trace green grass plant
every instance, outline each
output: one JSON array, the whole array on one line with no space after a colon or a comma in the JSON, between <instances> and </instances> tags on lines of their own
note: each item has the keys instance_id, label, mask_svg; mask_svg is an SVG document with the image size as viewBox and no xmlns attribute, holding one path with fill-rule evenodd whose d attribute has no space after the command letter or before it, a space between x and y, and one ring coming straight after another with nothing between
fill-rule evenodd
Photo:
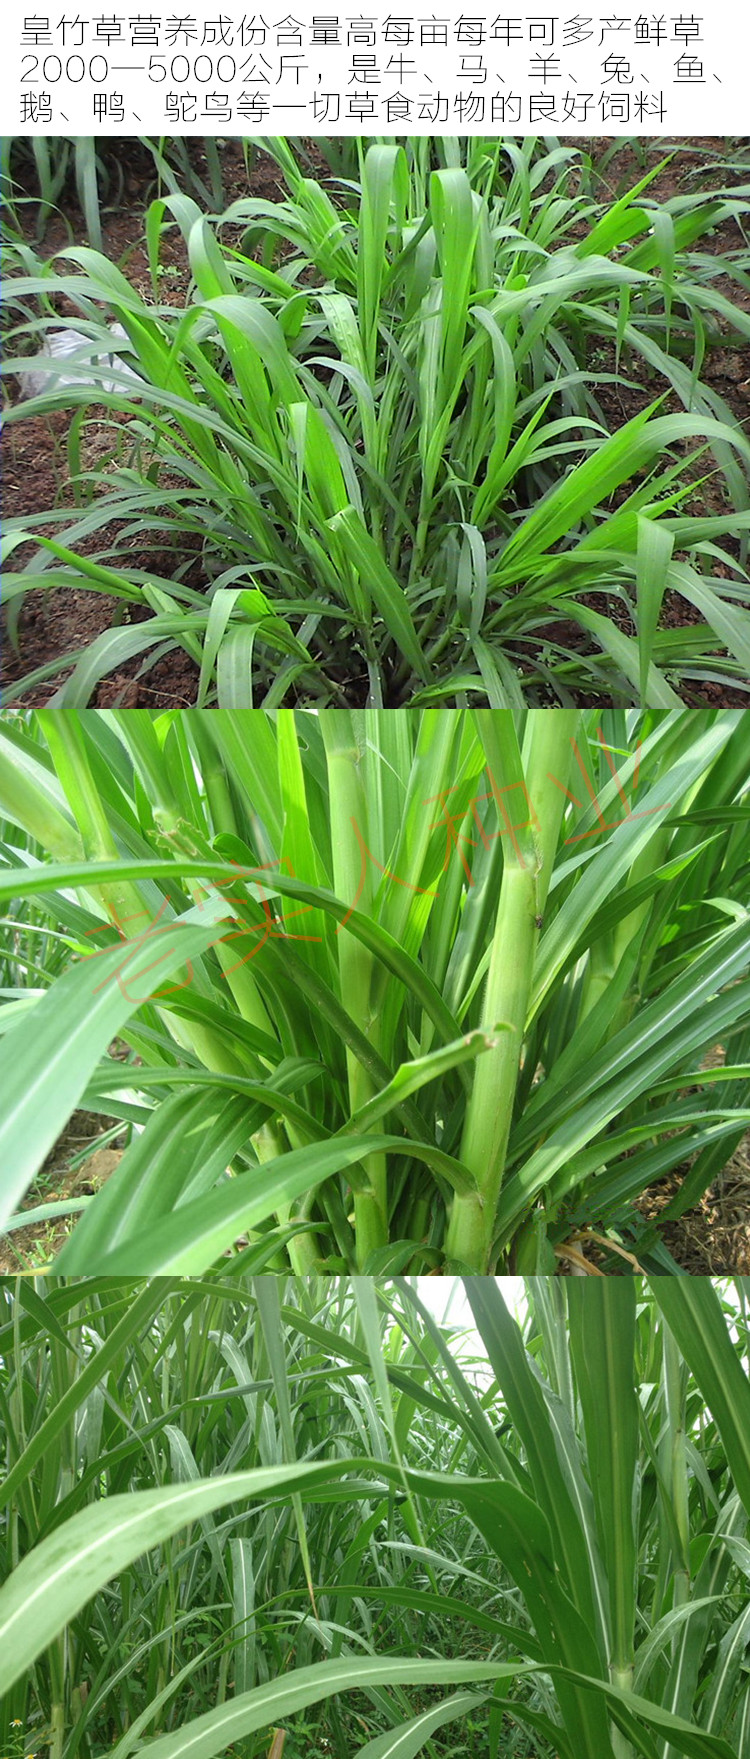
<instances>
[{"instance_id":1,"label":"green grass plant","mask_svg":"<svg viewBox=\"0 0 750 1759\"><path fill-rule=\"evenodd\" d=\"M233 708L301 703L347 706L571 704L572 692L664 709L700 679L746 688L750 657L746 556L750 439L701 370L710 347L747 344L747 250L716 258L699 247L714 227L747 214L747 185L658 202L649 195L658 165L608 207L577 182L570 148L534 142L371 143L359 156L358 178L316 178L287 141L265 140L287 181L286 199L243 198L213 216L181 189L153 203L145 221L155 300L147 304L118 267L92 248L72 247L10 283L14 301L69 300L94 339L110 313L126 328L143 382L139 404L114 391L100 398L116 418L130 410L131 463L104 471L81 471L81 421L93 390L50 392L9 410L10 424L70 401L69 459L81 505L6 523L6 592L12 636L24 594L84 586L149 614L108 630L82 653L61 655L8 691L9 703L75 661L54 702L85 707L103 677L139 655L142 667L179 646L201 665L197 703ZM159 253L175 225L183 235L193 292L184 309L163 303ZM631 386L630 364L646 370L653 396L628 419L614 423L601 403L606 390ZM171 551L172 570L152 573L126 559L135 537L140 551ZM9 331L7 372L28 346L25 318ZM115 549L96 551L97 534L117 520ZM712 506L694 512L689 498L708 481ZM26 540L37 540L18 570L11 559Z\"/></svg>"},{"instance_id":2,"label":"green grass plant","mask_svg":"<svg viewBox=\"0 0 750 1759\"><path fill-rule=\"evenodd\" d=\"M0 1726L12 1759L47 1748L52 1759L239 1753L243 1759L266 1759L274 1727L287 1730L286 1759L307 1755L505 1759L744 1758L748 1727L746 1544L750 1491L747 1289L742 1279L527 1279L519 1318L513 1317L494 1278L465 1279L465 1311L474 1335L435 1318L434 1286L415 1279L256 1278L238 1263L202 1279L38 1278L0 1284L0 1433L4 1454L0 1675Z\"/></svg>"},{"instance_id":3,"label":"green grass plant","mask_svg":"<svg viewBox=\"0 0 750 1759\"><path fill-rule=\"evenodd\" d=\"M1 1022L14 1075L0 1118L2 1222L11 1223L76 1107L127 1125L132 1139L116 1173L86 1205L56 1262L70 1272L200 1273L245 1241L258 1269L551 1271L571 1238L591 1227L659 1273L679 1268L635 1201L673 1167L684 1169L664 1220L697 1204L750 1125L750 927L747 914L750 723L740 711L451 711L190 711L47 711L0 721L1 891L8 950ZM721 1045L724 1065L701 1067Z\"/></svg>"}]
</instances>

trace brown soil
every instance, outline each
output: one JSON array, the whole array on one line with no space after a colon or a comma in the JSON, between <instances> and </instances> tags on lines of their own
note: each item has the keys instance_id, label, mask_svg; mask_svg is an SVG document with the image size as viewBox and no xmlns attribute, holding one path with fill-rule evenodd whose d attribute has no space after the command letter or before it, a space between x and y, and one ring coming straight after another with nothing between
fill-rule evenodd
<instances>
[{"instance_id":1,"label":"brown soil","mask_svg":"<svg viewBox=\"0 0 750 1759\"><path fill-rule=\"evenodd\" d=\"M750 1276L750 1136L748 1132L722 1172L697 1205L675 1220L666 1220L659 1229L659 1237L681 1270L693 1276L728 1274ZM639 1269L637 1257L626 1250L613 1256L604 1249L604 1237L594 1231L575 1235L558 1250L560 1275L616 1274L615 1266L620 1265L623 1275ZM651 1223L679 1193L688 1168L687 1164L676 1168L642 1195L634 1207Z\"/></svg>"},{"instance_id":2,"label":"brown soil","mask_svg":"<svg viewBox=\"0 0 750 1759\"><path fill-rule=\"evenodd\" d=\"M120 623L149 619L149 609L83 589L27 595L19 616L19 649L6 642L5 675L8 684L54 663L61 653L80 654L100 633ZM66 451L70 414L63 409L8 427L3 438L5 511L15 517L75 506ZM146 300L153 297L143 230L143 208L155 191L153 163L138 141L125 139L102 146L114 155L123 193L115 208L104 213L104 248ZM139 655L101 682L91 701L98 706L186 707L196 700L198 668L188 653L155 649L148 656ZM76 547L117 563L115 558L200 589L205 583L199 533L171 534L169 551L139 550L142 539L122 536L122 525L115 522ZM661 199L720 182L706 167L721 154L724 142L700 137L678 142L679 150L646 193ZM222 149L224 204L249 194L273 201L286 192L281 173L267 156L257 152L248 175L240 141L227 141ZM704 363L702 378L723 397L740 425L750 421L750 348L717 348ZM613 153L610 139L570 141L592 158L597 193L614 200L645 174L641 154L627 143ZM640 360L622 360L620 382L599 387L599 399L606 421L614 430L652 400L659 387ZM90 406L82 433L82 468L97 469L108 459L128 460L130 417ZM189 277L184 245L176 230L162 252L165 295L174 306L186 303ZM43 246L45 256L65 247L66 241L85 242L85 228L72 191L65 193L65 214L48 225ZM574 654L592 652L591 640L572 619L559 619L534 631L533 652L543 641ZM748 706L748 692L702 679L683 684L683 698L688 704ZM701 623L697 609L673 593L663 606L662 629ZM717 254L737 250L745 241L731 220L700 242L703 250ZM715 478L699 487L689 509L721 514L728 504ZM630 617L615 596L597 593L586 601L632 636ZM37 706L53 698L62 678L56 671L23 695L26 706ZM750 295L724 276L717 286L748 311ZM669 153L667 142L643 141L647 165ZM614 352L602 349L591 371L614 371ZM34 237L35 205L20 210L30 238ZM593 691L584 697L573 691L574 700L605 703L608 698ZM195 167L205 175L199 143L190 143ZM75 308L63 299L57 301L61 314L73 315ZM681 406L672 395L664 403L665 414ZM357 694L355 679L342 682ZM530 644L527 671L533 670Z\"/></svg>"},{"instance_id":3,"label":"brown soil","mask_svg":"<svg viewBox=\"0 0 750 1759\"><path fill-rule=\"evenodd\" d=\"M685 1161L655 1183L635 1201L635 1210L648 1224L658 1224L658 1236L682 1270L697 1277L718 1274L750 1275L750 1134L748 1130L714 1182L695 1205L680 1216L659 1221L665 1210L678 1199L691 1164ZM560 1249L561 1274L604 1274L612 1274L620 1259L602 1252L605 1237L591 1233L587 1238L575 1236ZM703 1059L702 1068L720 1068L725 1062L724 1047L717 1045ZM622 1255L623 1274L627 1274L626 1261L637 1270L637 1260L624 1251Z\"/></svg>"},{"instance_id":4,"label":"brown soil","mask_svg":"<svg viewBox=\"0 0 750 1759\"><path fill-rule=\"evenodd\" d=\"M108 1121L85 1112L75 1112L64 1133L48 1157L43 1170L28 1193L22 1209L91 1196L98 1191L115 1170L124 1152L124 1136L115 1139L119 1146L96 1147L96 1142L106 1130ZM48 1268L53 1254L59 1251L79 1217L76 1213L14 1229L0 1238L0 1275L32 1273Z\"/></svg>"},{"instance_id":5,"label":"brown soil","mask_svg":"<svg viewBox=\"0 0 750 1759\"><path fill-rule=\"evenodd\" d=\"M750 1275L750 1134L748 1134L715 1182L697 1205L678 1220L667 1220L659 1231L664 1243L678 1264L691 1274L699 1276L726 1274ZM669 1179L660 1182L639 1205L644 1214L655 1218L678 1192L685 1169L676 1169Z\"/></svg>"}]
</instances>

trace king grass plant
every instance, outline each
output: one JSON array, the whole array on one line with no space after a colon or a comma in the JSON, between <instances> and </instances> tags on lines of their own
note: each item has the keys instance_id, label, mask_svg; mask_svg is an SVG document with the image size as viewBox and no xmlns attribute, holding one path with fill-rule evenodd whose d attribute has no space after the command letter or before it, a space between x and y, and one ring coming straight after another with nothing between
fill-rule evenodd
<instances>
[{"instance_id":1,"label":"king grass plant","mask_svg":"<svg viewBox=\"0 0 750 1759\"><path fill-rule=\"evenodd\" d=\"M236 1261L201 1279L30 1278L0 1284L0 1435L5 1461L0 1602L0 1715L5 1753L49 1751L52 1759L162 1759L285 1756L458 1759L745 1759L749 1729L747 1547L750 1484L747 1287L741 1279L528 1279L514 1318L494 1278L465 1279L462 1333L431 1279L256 1278Z\"/></svg>"},{"instance_id":2,"label":"king grass plant","mask_svg":"<svg viewBox=\"0 0 750 1759\"><path fill-rule=\"evenodd\" d=\"M232 1253L248 1253L256 1271L548 1270L597 1246L607 1270L677 1272L660 1229L698 1203L750 1126L749 718L736 711L445 711L84 711L6 712L0 724L0 792L4 967L0 1018L7 1069L0 1120L0 1198L4 1232L69 1216L70 1232L53 1262L66 1274L200 1274ZM115 1172L96 1193L51 1192L38 1179L74 1112L98 1119L106 1141L120 1123L127 1145ZM676 1174L658 1223L638 1203L664 1175Z\"/></svg>"},{"instance_id":3,"label":"king grass plant","mask_svg":"<svg viewBox=\"0 0 750 1759\"><path fill-rule=\"evenodd\" d=\"M321 180L286 140L264 140L287 184L277 202L249 195L210 215L182 187L152 204L145 220L155 295L150 303L100 250L73 245L44 262L16 245L5 296L10 320L4 371L13 374L60 316L96 342L113 319L124 327L141 384L97 389L82 361L80 388L53 389L8 409L10 425L66 404L72 409L67 453L79 505L7 520L5 586L12 640L24 597L86 588L121 602L118 623L79 653L63 653L9 689L9 703L74 663L55 703L85 707L104 675L180 648L200 666L197 706L346 706L570 704L581 691L621 703L669 709L698 681L745 689L750 667L747 554L750 439L702 369L711 347L748 344L746 246L715 256L701 246L715 227L747 216L746 181L658 201L649 194L659 164L610 205L594 198L571 148L537 141L375 142L358 152L358 175ZM113 457L102 471L82 468L82 422L93 398L111 413ZM184 306L163 302L162 249L179 230L193 277ZM635 397L635 414L612 416L612 390ZM119 464L126 413L129 457Z\"/></svg>"}]
</instances>

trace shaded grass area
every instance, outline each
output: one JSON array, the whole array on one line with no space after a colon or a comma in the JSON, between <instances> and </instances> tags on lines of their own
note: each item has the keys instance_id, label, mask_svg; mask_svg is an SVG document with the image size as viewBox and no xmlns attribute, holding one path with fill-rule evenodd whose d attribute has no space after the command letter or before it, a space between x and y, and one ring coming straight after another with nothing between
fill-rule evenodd
<instances>
[{"instance_id":1,"label":"shaded grass area","mask_svg":"<svg viewBox=\"0 0 750 1759\"><path fill-rule=\"evenodd\" d=\"M44 291L59 308L97 318L97 296L127 321L117 301L147 292L148 307L133 306L129 321L144 375L173 371L156 338L173 336L191 293L212 323L195 355L195 316L183 336L191 392L164 378L172 414L163 420L147 392L144 413L109 410L103 444L131 450L102 474L89 455L83 509L61 532L78 552L101 555L129 627L97 637L62 700L140 701L193 700L243 705L258 701L516 701L717 699L742 702L750 662L744 569L748 466L742 450L747 301L742 151L684 153L653 176L647 149L600 150L598 172L573 144L476 143L430 167L411 144L406 174L390 146L351 166L354 193L317 161L301 167L283 143L270 141L259 194L236 195L214 229L184 200L150 212L152 286L128 264L127 296L96 264ZM56 602L77 591L76 613L89 620L105 586L37 551L16 584L19 595L37 578L55 627ZM621 465L607 465L604 439L630 421ZM163 301L167 277L186 273L177 303ZM643 426L643 412L663 390L669 399ZM469 265L463 284L450 267L452 251ZM45 696L51 687L42 675L28 687ZM243 308L219 309L240 290Z\"/></svg>"}]
</instances>

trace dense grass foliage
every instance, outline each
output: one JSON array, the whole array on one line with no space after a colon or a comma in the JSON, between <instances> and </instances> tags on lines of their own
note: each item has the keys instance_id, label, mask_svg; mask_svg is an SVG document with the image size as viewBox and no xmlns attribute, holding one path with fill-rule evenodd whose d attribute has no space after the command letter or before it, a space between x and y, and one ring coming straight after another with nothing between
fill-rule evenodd
<instances>
[{"instance_id":1,"label":"dense grass foliage","mask_svg":"<svg viewBox=\"0 0 750 1759\"><path fill-rule=\"evenodd\" d=\"M288 1730L284 1757L482 1759L742 1758L748 1743L746 1527L750 1504L747 1290L697 1279L526 1281L527 1317L517 1324L493 1279L466 1279L475 1333L468 1343L433 1318L435 1287L405 1281L253 1278L238 1264L203 1281L42 1280L0 1286L0 1434L5 1460L0 1669L4 1753L30 1754L48 1746L51 1759L236 1755L265 1759L274 1727Z\"/></svg>"},{"instance_id":2,"label":"dense grass foliage","mask_svg":"<svg viewBox=\"0 0 750 1759\"><path fill-rule=\"evenodd\" d=\"M251 710L154 715L141 711L7 713L0 724L0 810L6 821L0 857L6 948L0 1021L13 1074L0 1119L2 1225L18 1227L22 1203L75 1108L124 1122L131 1140L115 1174L97 1194L69 1200L78 1222L55 1262L67 1273L200 1273L245 1242L258 1269L553 1271L559 1254L585 1252L588 1231L601 1235L610 1269L676 1270L656 1227L634 1207L640 1194L674 1167L684 1172L663 1216L683 1215L723 1168L750 1122L749 719L740 712L528 711L291 712ZM32 1222L56 1215L35 1192Z\"/></svg>"},{"instance_id":3,"label":"dense grass foliage","mask_svg":"<svg viewBox=\"0 0 750 1759\"><path fill-rule=\"evenodd\" d=\"M62 295L94 341L112 316L124 326L142 383L140 403L123 391L54 390L8 411L12 423L66 401L76 407L68 449L81 507L8 522L5 553L38 538L22 569L5 571L12 634L23 594L90 587L150 613L29 676L14 695L77 660L58 701L83 707L103 676L136 657L182 648L202 665L198 702L236 708L296 702L367 705L569 703L571 689L666 709L695 678L744 684L750 671L747 550L749 441L726 403L700 375L709 348L748 341L747 250L715 256L700 247L710 229L748 212L748 184L657 202L648 194L658 165L611 205L592 199L571 148L526 141L443 142L436 158L432 143L372 143L359 157L357 178L316 178L283 139L263 142L282 168L289 194L278 202L246 197L211 215L182 188L151 205L146 223L156 302L147 304L117 266L89 247L70 247L44 263L18 245L7 294L11 325L6 372L52 322ZM129 465L80 475L81 418L95 395L118 417L131 410ZM175 225L184 237L193 293L185 309L163 303L159 251ZM602 407L605 390L629 385L629 363L646 365L654 398L621 424ZM155 574L126 559L135 538L140 552L172 550L173 568ZM691 508L696 478L711 478L718 512ZM121 521L116 551L96 553L96 536ZM200 579L186 580L200 539ZM565 617L575 632L567 646L558 626Z\"/></svg>"}]
</instances>

